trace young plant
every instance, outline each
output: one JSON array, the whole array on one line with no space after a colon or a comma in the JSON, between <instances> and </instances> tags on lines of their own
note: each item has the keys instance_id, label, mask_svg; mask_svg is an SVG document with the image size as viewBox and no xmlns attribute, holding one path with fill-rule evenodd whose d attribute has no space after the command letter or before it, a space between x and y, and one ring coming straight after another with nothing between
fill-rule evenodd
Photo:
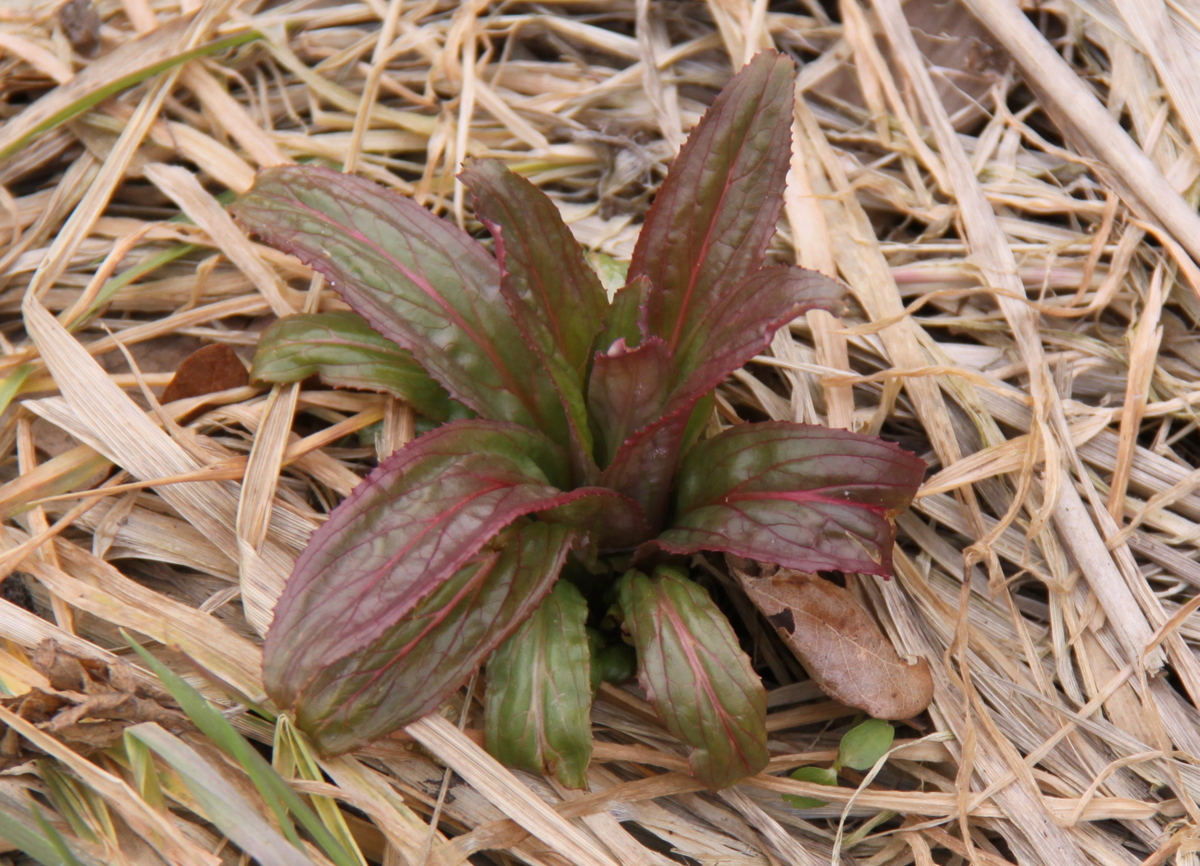
<instances>
[{"instance_id":1,"label":"young plant","mask_svg":"<svg viewBox=\"0 0 1200 866\"><path fill-rule=\"evenodd\" d=\"M830 769L811 765L799 768L790 775L794 779L829 786L837 786L839 773L846 767L861 771L870 770L891 749L896 729L881 719L869 719L848 730L840 741L838 753ZM818 808L827 805L828 801L804 796L784 794L782 799L794 808L803 809Z\"/></svg>"},{"instance_id":2,"label":"young plant","mask_svg":"<svg viewBox=\"0 0 1200 866\"><path fill-rule=\"evenodd\" d=\"M256 379L281 383L317 374L333 385L374 388L405 399L438 426L383 461L317 530L285 588L264 645L268 693L327 754L346 752L431 712L491 655L485 721L488 749L508 762L581 787L591 751L589 666L606 657L596 627L620 644L617 610L636 649L640 683L672 732L695 748L690 761L699 778L714 789L761 770L767 762L764 691L721 611L678 565L689 554L712 550L797 569L890 574L894 515L908 506L925 470L922 460L874 437L791 423L741 424L703 441L716 385L768 345L775 331L811 308L836 309L842 287L816 272L763 263L779 215L790 155L794 66L784 57L764 52L732 80L691 135L656 196L637 242L626 283L611 302L550 198L494 160L472 160L461 174L478 216L494 238L495 253L411 201L357 177L309 166L265 170L232 210L249 230L319 270L356 312L284 318L264 335L253 370Z\"/></svg>"}]
</instances>

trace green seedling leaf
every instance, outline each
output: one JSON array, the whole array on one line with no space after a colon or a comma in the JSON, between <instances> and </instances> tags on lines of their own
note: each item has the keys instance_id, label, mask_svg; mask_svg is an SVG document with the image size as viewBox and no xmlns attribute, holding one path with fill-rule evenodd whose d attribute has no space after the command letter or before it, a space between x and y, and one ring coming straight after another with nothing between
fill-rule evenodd
<instances>
[{"instance_id":1,"label":"green seedling leaf","mask_svg":"<svg viewBox=\"0 0 1200 866\"><path fill-rule=\"evenodd\" d=\"M895 515L907 508L921 482L926 465L920 458L882 440L848 431L780 422L739 425L691 448L680 469L675 524L655 542L663 549L678 555L712 549L808 572L824 570L890 575Z\"/></svg>"},{"instance_id":2,"label":"green seedling leaf","mask_svg":"<svg viewBox=\"0 0 1200 866\"><path fill-rule=\"evenodd\" d=\"M552 381L567 416L577 471L585 478L594 475L591 433L583 393L583 385L593 341L601 329L608 304L606 293L593 269L585 262L582 249L562 219L557 206L528 180L513 173L498 160L471 160L458 177L472 192L475 212L493 236L502 274L500 287L519 330L536 351Z\"/></svg>"},{"instance_id":3,"label":"green seedling leaf","mask_svg":"<svg viewBox=\"0 0 1200 866\"><path fill-rule=\"evenodd\" d=\"M649 334L647 316L648 299L653 287L649 279L643 275L632 280L616 292L608 309L605 314L604 328L595 340L594 353L603 353L621 339L629 349L638 347Z\"/></svg>"},{"instance_id":4,"label":"green seedling leaf","mask_svg":"<svg viewBox=\"0 0 1200 866\"><path fill-rule=\"evenodd\" d=\"M44 866L82 866L80 861L70 849L62 834L47 821L37 804L27 795L20 811L0 808L0 837Z\"/></svg>"},{"instance_id":5,"label":"green seedling leaf","mask_svg":"<svg viewBox=\"0 0 1200 866\"><path fill-rule=\"evenodd\" d=\"M314 166L280 166L259 173L253 188L230 208L238 219L271 245L297 256L329 279L332 287L381 334L412 352L417 361L458 400L485 417L539 428L560 444L568 443L566 419L557 394L536 352L528 346L500 295L501 272L495 260L470 236L406 198L361 178Z\"/></svg>"},{"instance_id":6,"label":"green seedling leaf","mask_svg":"<svg viewBox=\"0 0 1200 866\"><path fill-rule=\"evenodd\" d=\"M592 683L594 692L602 682L617 684L624 683L637 675L637 656L633 647L622 642L602 647L592 653Z\"/></svg>"},{"instance_id":7,"label":"green seedling leaf","mask_svg":"<svg viewBox=\"0 0 1200 866\"><path fill-rule=\"evenodd\" d=\"M791 778L801 781L836 787L838 783L836 772L831 769L812 766L806 766L796 770L791 774ZM803 796L783 794L782 798L788 805L798 809L809 809L822 807L828 805L828 801Z\"/></svg>"},{"instance_id":8,"label":"green seedling leaf","mask_svg":"<svg viewBox=\"0 0 1200 866\"><path fill-rule=\"evenodd\" d=\"M585 258L589 265L595 272L605 290L609 302L615 293L627 283L629 262L625 261L620 261L605 253L594 251L585 252Z\"/></svg>"},{"instance_id":9,"label":"green seedling leaf","mask_svg":"<svg viewBox=\"0 0 1200 866\"><path fill-rule=\"evenodd\" d=\"M407 402L420 414L441 423L454 415L462 418L468 410L452 401L447 393L416 361L412 354L376 332L360 314L347 311L322 313L287 316L269 326L260 339L251 369L251 381L275 384L297 382L315 375L328 386L384 392Z\"/></svg>"},{"instance_id":10,"label":"green seedling leaf","mask_svg":"<svg viewBox=\"0 0 1200 866\"><path fill-rule=\"evenodd\" d=\"M126 728L126 735L147 745L176 771L209 820L242 849L264 866L304 866L313 862L300 848L286 840L254 807L249 801L205 759L187 744L153 722L146 722Z\"/></svg>"},{"instance_id":11,"label":"green seedling leaf","mask_svg":"<svg viewBox=\"0 0 1200 866\"><path fill-rule=\"evenodd\" d=\"M727 620L704 589L675 569L659 568L652 578L636 570L625 573L618 585L619 602L638 655L638 678L648 698L672 734L693 747L688 761L695 776L713 790L726 787L746 776L760 772L770 759L766 746L766 693Z\"/></svg>"},{"instance_id":12,"label":"green seedling leaf","mask_svg":"<svg viewBox=\"0 0 1200 866\"><path fill-rule=\"evenodd\" d=\"M358 866L359 861L341 846L310 807L270 765L266 760L232 725L219 710L186 681L125 633L121 632L126 641L139 655L199 730L217 745L220 749L239 763L273 812L278 824L289 841L299 847L300 842L288 813L294 815L326 854L338 866Z\"/></svg>"},{"instance_id":13,"label":"green seedling leaf","mask_svg":"<svg viewBox=\"0 0 1200 866\"><path fill-rule=\"evenodd\" d=\"M715 306L721 295L760 267L778 219L789 161L795 67L791 60L773 52L762 52L729 82L685 143L658 192L638 238L629 272L631 277L646 275L655 288L649 299L649 331L663 338L674 352L710 307Z\"/></svg>"},{"instance_id":14,"label":"green seedling leaf","mask_svg":"<svg viewBox=\"0 0 1200 866\"><path fill-rule=\"evenodd\" d=\"M871 769L890 749L895 735L895 727L880 719L868 719L850 730L843 736L839 746L838 765L862 771Z\"/></svg>"},{"instance_id":15,"label":"green seedling leaf","mask_svg":"<svg viewBox=\"0 0 1200 866\"><path fill-rule=\"evenodd\" d=\"M385 632L362 649L343 656L314 657L298 690L284 693L294 711L297 724L325 755L339 755L379 738L434 710L529 616L552 587L576 534L568 526L520 519Z\"/></svg>"},{"instance_id":16,"label":"green seedling leaf","mask_svg":"<svg viewBox=\"0 0 1200 866\"><path fill-rule=\"evenodd\" d=\"M586 788L586 773L592 750L590 715L592 697L588 637L586 630L587 604L580 591L567 581L559 581L530 618L493 653L487 669L488 680L485 704L485 735L488 751L501 762L533 772L552 775L569 788Z\"/></svg>"}]
</instances>

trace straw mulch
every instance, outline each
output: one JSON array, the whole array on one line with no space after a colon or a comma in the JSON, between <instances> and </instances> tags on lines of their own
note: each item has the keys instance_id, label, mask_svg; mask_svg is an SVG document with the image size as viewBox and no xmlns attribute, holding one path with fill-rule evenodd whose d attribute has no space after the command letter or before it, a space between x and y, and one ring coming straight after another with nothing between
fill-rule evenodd
<instances>
[{"instance_id":1,"label":"straw mulch","mask_svg":"<svg viewBox=\"0 0 1200 866\"><path fill-rule=\"evenodd\" d=\"M1200 457L1193 406L1200 401L1200 221L1195 212L1200 161L1200 7L1192 0L1050 0L1019 9L1012 0L889 0L540 2L169 0L21 1L0 8L0 519L0 683L10 695L59 695L48 717L17 697L0 705L0 818L67 845L82 864L239 864L249 859L220 829L221 791L240 793L245 826L279 826L242 769L187 723L121 636L124 629L205 694L318 806L323 821L372 863L695 864L1155 864L1196 862L1200 790L1200 619ZM314 159L363 173L474 229L454 173L465 155L497 155L552 194L582 243L619 259L629 256L641 217L683 136L736 67L769 45L801 60L790 185L773 255L842 277L855 301L844 320L812 314L721 389L722 417L811 421L879 433L923 454L932 468L915 507L901 518L895 580L851 580L900 651L933 663L937 698L874 778L844 772L840 789L790 780L799 765L827 766L855 713L824 698L738 593L712 578L771 689L772 764L767 773L713 795L691 781L681 751L633 689L604 688L594 705L595 757L586 794L501 769L478 746L479 710L469 699L349 758L306 764L303 742L244 709L263 698L258 647L274 595L309 533L376 460L412 435L410 413L377 395L315 388L235 388L161 404L161 389L192 350L218 342L246 357L272 316L340 304L297 262L246 239L222 208L265 165ZM150 720L207 761L212 778L137 751L120 730ZM143 702L105 716L98 694L136 695ZM820 795L829 806L797 811L783 794ZM83 667L87 684L64 690L61 671Z\"/></svg>"}]
</instances>

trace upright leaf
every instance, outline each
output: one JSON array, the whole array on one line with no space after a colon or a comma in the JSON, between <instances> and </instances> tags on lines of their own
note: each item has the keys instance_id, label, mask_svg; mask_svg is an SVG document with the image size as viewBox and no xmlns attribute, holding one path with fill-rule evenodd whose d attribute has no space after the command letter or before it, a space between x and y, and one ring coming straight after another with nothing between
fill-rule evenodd
<instances>
[{"instance_id":1,"label":"upright leaf","mask_svg":"<svg viewBox=\"0 0 1200 866\"><path fill-rule=\"evenodd\" d=\"M604 328L595 340L594 353L603 353L619 340L623 340L628 347L636 349L649 334L649 328L647 320L649 297L654 288L647 277L642 276L634 279L617 291L605 315Z\"/></svg>"},{"instance_id":2,"label":"upright leaf","mask_svg":"<svg viewBox=\"0 0 1200 866\"><path fill-rule=\"evenodd\" d=\"M231 207L240 221L273 246L299 257L328 278L335 290L382 335L412 352L418 362L457 399L484 417L535 426L561 444L567 441L566 423L558 397L536 354L525 342L499 295L500 272L493 258L472 238L409 200L364 179L313 166L279 166L259 173L253 188Z\"/></svg>"},{"instance_id":3,"label":"upright leaf","mask_svg":"<svg viewBox=\"0 0 1200 866\"><path fill-rule=\"evenodd\" d=\"M565 493L558 488L565 475L564 456L546 437L527 427L473 419L446 424L397 451L369 475L314 534L283 591L264 648L264 676L270 695L285 708L314 699L312 683L325 680L328 666L382 640L419 605L455 575L505 527L523 515L541 512L557 523L589 516L594 500L620 501L614 492L587 487Z\"/></svg>"},{"instance_id":4,"label":"upright leaf","mask_svg":"<svg viewBox=\"0 0 1200 866\"><path fill-rule=\"evenodd\" d=\"M583 395L583 384L593 340L602 327L608 298L594 270L585 262L582 249L564 223L556 205L529 181L513 173L498 160L470 160L459 177L472 193L476 214L493 235L501 271L501 291L508 303L518 328L536 351L555 386L570 426L577 471L590 474L592 444Z\"/></svg>"},{"instance_id":5,"label":"upright leaf","mask_svg":"<svg viewBox=\"0 0 1200 866\"><path fill-rule=\"evenodd\" d=\"M488 751L500 761L533 772L554 775L565 787L584 788L592 747L590 713L592 696L588 637L586 632L587 604L579 590L566 580L560 580L530 618L494 652L487 666L488 680L485 705L485 737Z\"/></svg>"},{"instance_id":6,"label":"upright leaf","mask_svg":"<svg viewBox=\"0 0 1200 866\"><path fill-rule=\"evenodd\" d=\"M766 692L737 641L730 624L703 589L674 569L660 568L652 579L637 571L627 572L618 585L619 603L638 652L639 682L671 733L694 748L688 760L694 774L712 790L729 786L745 776L760 772L770 759L766 746Z\"/></svg>"},{"instance_id":7,"label":"upright leaf","mask_svg":"<svg viewBox=\"0 0 1200 866\"><path fill-rule=\"evenodd\" d=\"M794 66L791 60L773 52L761 52L728 83L685 143L655 198L639 236L630 267L630 278L645 274L656 288L650 297L649 322L651 332L664 338L674 351L702 315L727 291L760 266L782 208L782 194L789 162Z\"/></svg>"},{"instance_id":8,"label":"upright leaf","mask_svg":"<svg viewBox=\"0 0 1200 866\"><path fill-rule=\"evenodd\" d=\"M764 267L745 277L698 313L681 339L675 352L677 391L672 403L689 402L710 390L769 346L776 331L812 309L822 309L833 312L840 308L845 292L840 283L818 272L797 267Z\"/></svg>"},{"instance_id":9,"label":"upright leaf","mask_svg":"<svg viewBox=\"0 0 1200 866\"><path fill-rule=\"evenodd\" d=\"M629 348L623 338L619 339L605 351L596 354L588 388L588 404L596 435L598 461L602 468L611 464L620 447L630 435L658 418L671 391L673 368L672 359L665 343L657 337L651 337L635 348Z\"/></svg>"},{"instance_id":10,"label":"upright leaf","mask_svg":"<svg viewBox=\"0 0 1200 866\"><path fill-rule=\"evenodd\" d=\"M750 274L701 313L673 355L659 337L651 337L635 350L627 350L621 341L595 358L589 389L589 403L599 438L603 482L638 501L651 520L663 514L679 450L683 446L688 419L695 405L725 378L769 345L776 330L812 308L836 309L844 292L840 284L819 273L795 267L768 267Z\"/></svg>"},{"instance_id":11,"label":"upright leaf","mask_svg":"<svg viewBox=\"0 0 1200 866\"><path fill-rule=\"evenodd\" d=\"M547 524L521 518L369 645L313 669L301 692L288 696L298 725L325 755L343 754L381 737L436 709L532 612L555 583L576 532L566 524Z\"/></svg>"},{"instance_id":12,"label":"upright leaf","mask_svg":"<svg viewBox=\"0 0 1200 866\"><path fill-rule=\"evenodd\" d=\"M738 425L692 447L680 467L674 524L654 542L665 551L683 554L713 549L808 572L831 570L890 575L895 515L907 508L921 482L926 464L918 457L882 440L846 431L781 422Z\"/></svg>"},{"instance_id":13,"label":"upright leaf","mask_svg":"<svg viewBox=\"0 0 1200 866\"><path fill-rule=\"evenodd\" d=\"M416 361L412 354L376 332L360 314L346 311L287 316L271 324L260 337L250 374L253 381L284 383L300 381L314 375L332 387L379 391L407 401L421 414L435 421L445 421L451 416L454 405L446 391ZM457 412L462 413L464 408L458 405Z\"/></svg>"}]
</instances>

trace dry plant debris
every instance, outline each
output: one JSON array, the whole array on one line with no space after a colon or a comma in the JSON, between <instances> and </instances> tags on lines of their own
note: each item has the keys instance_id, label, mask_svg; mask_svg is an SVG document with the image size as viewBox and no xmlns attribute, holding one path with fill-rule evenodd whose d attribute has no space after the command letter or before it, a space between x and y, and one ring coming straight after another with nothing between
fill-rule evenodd
<instances>
[{"instance_id":1,"label":"dry plant debris","mask_svg":"<svg viewBox=\"0 0 1200 866\"><path fill-rule=\"evenodd\" d=\"M1200 11L1191 0L1049 0L1021 8L1015 0L767 2L307 2L23 1L0 9L0 441L5 458L0 496L0 684L17 702L53 687L32 654L47 638L88 671L132 669L143 689L157 681L121 637L123 628L218 705L247 738L272 745L275 764L355 863L811 863L1164 864L1195 859L1199 788L1200 474L1195 406L1200 400L1200 220L1195 213L1200 162ZM342 308L303 265L246 239L223 208L264 166L313 160L364 175L476 229L455 172L465 156L495 156L551 194L580 242L617 261L628 258L640 219L684 134L737 67L768 46L800 60L788 202L771 255L843 278L856 302L841 320L813 312L719 391L719 423L768 419L824 423L882 435L920 453L934 466L912 511L901 517L896 580L847 579L899 653L929 660L935 701L918 728L902 728L889 761L854 790L791 780L788 770L831 761L854 713L821 697L777 635L716 566L712 581L768 682L769 770L715 796L687 776L681 748L633 690L604 685L593 707L594 754L585 795L503 769L480 749L477 693L360 752L318 764L291 729L241 708L263 700L259 646L277 590L310 533L371 465L414 434L412 414L394 399L315 386L235 387L164 403L159 390L200 346L224 344L244 357L275 315ZM139 715L119 743L97 753L3 707L0 718L43 757L0 774L0 837L29 846L61 841L81 863L220 864L297 854L291 862L335 863L310 828L293 843L249 773L204 732L179 737ZM223 828L219 795L237 796L258 836ZM820 797L829 806L795 811L781 795Z\"/></svg>"}]
</instances>

